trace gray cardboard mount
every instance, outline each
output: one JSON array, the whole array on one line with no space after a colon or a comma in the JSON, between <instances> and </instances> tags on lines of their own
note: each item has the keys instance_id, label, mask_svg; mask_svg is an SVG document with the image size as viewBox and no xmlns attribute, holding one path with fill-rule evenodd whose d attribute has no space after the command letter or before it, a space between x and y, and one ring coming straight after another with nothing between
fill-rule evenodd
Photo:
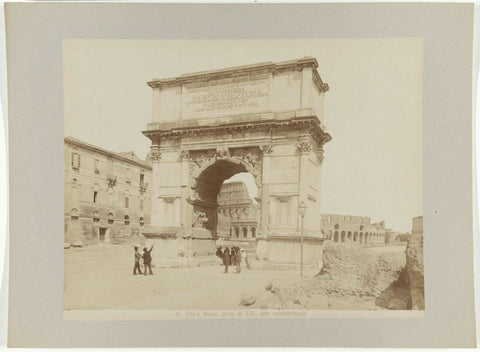
<instances>
[{"instance_id":1,"label":"gray cardboard mount","mask_svg":"<svg viewBox=\"0 0 480 352\"><path fill-rule=\"evenodd\" d=\"M475 322L473 272L472 156L472 83L473 3L400 4L274 4L264 5L65 3L44 3L6 3L9 126L10 231L9 329L8 340L9 347L132 347L177 346L291 346L350 347L473 347L475 343ZM246 320L225 320L143 321L63 321L63 314L63 127L62 38L131 39L364 38L370 37L424 37L424 118L423 122L425 270L426 311L423 319L367 319L357 318Z\"/></svg>"}]
</instances>

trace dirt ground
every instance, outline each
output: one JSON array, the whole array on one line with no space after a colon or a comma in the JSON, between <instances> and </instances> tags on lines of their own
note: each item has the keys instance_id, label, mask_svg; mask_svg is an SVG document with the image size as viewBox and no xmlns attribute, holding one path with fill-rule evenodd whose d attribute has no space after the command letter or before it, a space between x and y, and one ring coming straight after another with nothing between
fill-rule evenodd
<instances>
[{"instance_id":1,"label":"dirt ground","mask_svg":"<svg viewBox=\"0 0 480 352\"><path fill-rule=\"evenodd\" d=\"M235 267L230 267L228 275L223 273L224 266L204 266L193 268L181 268L175 269L153 268L154 275L150 276L137 275L133 277L133 248L129 246L114 245L116 246L94 246L66 249L65 254L64 310L107 309L241 309L240 300L242 293L246 292L254 294L259 294L265 290L265 286L268 281L275 277L283 278L288 280L299 276L298 272L282 271L278 272L262 271L251 271L243 267L241 274L235 274ZM152 257L156 256L153 250Z\"/></svg>"},{"instance_id":2,"label":"dirt ground","mask_svg":"<svg viewBox=\"0 0 480 352\"><path fill-rule=\"evenodd\" d=\"M247 270L243 265L241 274L235 274L235 268L231 266L228 274L223 274L224 266L202 266L194 268L153 268L154 276L132 275L134 260L133 247L126 245L111 245L109 246L92 246L80 248L68 248L65 252L64 310L131 309L239 309L246 308L239 304L244 293L258 297L265 296L265 288L273 279L285 282L299 282L299 273L295 271L275 271ZM328 309L380 309L369 303L356 300L352 303L348 300L329 297ZM374 247L370 249L376 252L400 252L406 249L402 246L392 247ZM252 308L261 308L256 303ZM155 263L155 250L152 254Z\"/></svg>"}]
</instances>

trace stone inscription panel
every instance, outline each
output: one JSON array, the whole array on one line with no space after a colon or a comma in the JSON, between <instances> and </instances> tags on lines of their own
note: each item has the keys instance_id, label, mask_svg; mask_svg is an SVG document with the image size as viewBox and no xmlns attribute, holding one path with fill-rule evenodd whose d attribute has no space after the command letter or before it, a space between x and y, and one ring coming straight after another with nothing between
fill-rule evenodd
<instances>
[{"instance_id":1,"label":"stone inscription panel","mask_svg":"<svg viewBox=\"0 0 480 352\"><path fill-rule=\"evenodd\" d=\"M183 93L182 115L185 117L191 117L214 116L232 114L252 111L264 109L267 105L268 99L268 79L259 79L259 80L236 82L220 84L190 87L185 86Z\"/></svg>"}]
</instances>

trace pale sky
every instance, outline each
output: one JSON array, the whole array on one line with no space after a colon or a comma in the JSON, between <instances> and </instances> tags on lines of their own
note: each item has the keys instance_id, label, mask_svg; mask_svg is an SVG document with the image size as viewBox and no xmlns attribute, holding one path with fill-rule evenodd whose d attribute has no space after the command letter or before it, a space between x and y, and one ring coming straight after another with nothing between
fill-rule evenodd
<instances>
[{"instance_id":1,"label":"pale sky","mask_svg":"<svg viewBox=\"0 0 480 352\"><path fill-rule=\"evenodd\" d=\"M422 187L422 112L423 40L413 38L389 39L315 39L291 40L64 40L64 92L65 136L72 136L89 143L117 152L133 150L142 159L149 151L149 140L140 133L152 119L152 89L145 84L153 78L168 78L186 73L270 61L274 62L312 56L318 60L320 77L331 87L325 96L325 123L332 139L325 147L325 160L323 165L322 212L371 217L372 222L386 220L386 226L398 231L410 231L412 218L423 214ZM253 187L247 184L251 193Z\"/></svg>"}]
</instances>

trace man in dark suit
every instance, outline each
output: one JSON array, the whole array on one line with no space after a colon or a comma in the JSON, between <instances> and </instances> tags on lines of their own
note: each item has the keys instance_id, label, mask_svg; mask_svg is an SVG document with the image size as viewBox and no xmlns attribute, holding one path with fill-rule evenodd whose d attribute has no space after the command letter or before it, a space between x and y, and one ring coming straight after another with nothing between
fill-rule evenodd
<instances>
[{"instance_id":1,"label":"man in dark suit","mask_svg":"<svg viewBox=\"0 0 480 352\"><path fill-rule=\"evenodd\" d=\"M147 273L147 268L148 266L150 276L151 275L153 275L153 273L151 267L151 260L152 262L151 254L150 254L153 248L153 244L150 249L151 250L147 250L147 247L144 247L143 259L144 267L144 274L146 277Z\"/></svg>"},{"instance_id":2,"label":"man in dark suit","mask_svg":"<svg viewBox=\"0 0 480 352\"><path fill-rule=\"evenodd\" d=\"M228 247L226 247L223 253L223 262L225 266L225 273L228 273L228 267L230 264L230 251Z\"/></svg>"}]
</instances>

